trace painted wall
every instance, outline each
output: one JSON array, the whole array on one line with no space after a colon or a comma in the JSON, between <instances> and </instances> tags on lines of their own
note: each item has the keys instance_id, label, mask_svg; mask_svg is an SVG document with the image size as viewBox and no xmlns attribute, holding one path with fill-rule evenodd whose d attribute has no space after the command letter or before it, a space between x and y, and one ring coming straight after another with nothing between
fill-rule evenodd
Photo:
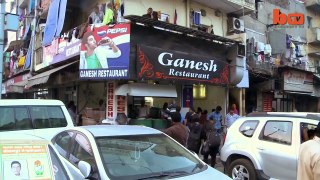
<instances>
[{"instance_id":1,"label":"painted wall","mask_svg":"<svg viewBox=\"0 0 320 180\"><path fill-rule=\"evenodd\" d=\"M186 5L183 0L160 0L162 1L156 0L126 0L124 1L125 5L125 15L137 15L142 16L142 15L147 13L147 10L150 6L155 11L161 11L161 13L165 13L169 15L170 17L168 22L173 23L173 21L175 9L177 10L177 24L182 26L186 26Z\"/></svg>"},{"instance_id":2,"label":"painted wall","mask_svg":"<svg viewBox=\"0 0 320 180\"><path fill-rule=\"evenodd\" d=\"M79 88L78 95L79 98L78 107L80 111L83 107L98 108L99 106L99 100L102 99L105 101L106 101L106 93L105 86L104 82L95 82L85 83L86 82L79 84Z\"/></svg>"},{"instance_id":3,"label":"painted wall","mask_svg":"<svg viewBox=\"0 0 320 180\"><path fill-rule=\"evenodd\" d=\"M227 96L224 87L214 86L207 86L207 98L204 100L194 100L194 108L196 109L201 106L202 110L206 110L210 113L212 109L215 109L219 104L222 108L222 114L224 117L226 110L226 103L227 99L226 98Z\"/></svg>"},{"instance_id":4,"label":"painted wall","mask_svg":"<svg viewBox=\"0 0 320 180\"><path fill-rule=\"evenodd\" d=\"M170 18L170 23L173 23L175 8L177 11L177 24L179 25L188 27L187 20L187 13L189 18L189 12L185 12L187 8L186 3L188 1L182 0L161 0L163 1L155 0L125 0L125 15L141 15L146 14L148 7L152 7L154 11L160 11L163 13L169 14ZM213 25L214 33L220 36L224 36L227 29L227 17L225 13L222 13L220 18L214 15L215 11L205 6L195 2L190 2L190 10L199 11L202 9L206 10L206 16L201 16L201 24L208 26ZM127 8L129 7L136 7L134 8Z\"/></svg>"}]
</instances>

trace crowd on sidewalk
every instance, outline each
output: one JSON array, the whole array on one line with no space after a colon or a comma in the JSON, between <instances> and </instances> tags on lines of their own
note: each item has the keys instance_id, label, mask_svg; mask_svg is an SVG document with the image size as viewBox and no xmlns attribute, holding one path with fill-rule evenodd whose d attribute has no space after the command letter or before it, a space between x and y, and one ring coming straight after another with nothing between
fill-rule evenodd
<instances>
[{"instance_id":1,"label":"crowd on sidewalk","mask_svg":"<svg viewBox=\"0 0 320 180\"><path fill-rule=\"evenodd\" d=\"M192 107L189 108L189 112L183 118L180 112L181 107L172 105L168 107L168 103L165 103L163 107L162 112L163 117L171 117L172 125L168 128L162 131L190 150L194 152L199 155L201 154L203 157L203 161L209 164L213 167L216 165L216 157L220 150L220 146L223 142L223 138L226 131L240 116L238 114L238 110L234 104L229 110L229 112L226 116L225 121L223 121L223 117L221 113L222 109L221 106L217 106L209 115L207 110L203 110L198 106L197 111ZM209 155L211 160L209 161Z\"/></svg>"}]
</instances>

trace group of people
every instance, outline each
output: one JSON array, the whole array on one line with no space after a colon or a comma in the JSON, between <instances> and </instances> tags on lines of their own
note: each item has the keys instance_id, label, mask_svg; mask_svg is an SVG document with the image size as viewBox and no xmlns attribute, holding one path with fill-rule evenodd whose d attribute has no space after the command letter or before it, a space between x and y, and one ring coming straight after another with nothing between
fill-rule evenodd
<instances>
[{"instance_id":1,"label":"group of people","mask_svg":"<svg viewBox=\"0 0 320 180\"><path fill-rule=\"evenodd\" d=\"M204 158L204 162L208 163L209 155L211 156L211 166L214 167L216 163L216 156L219 152L220 146L222 142L223 122L223 118L221 112L222 109L221 106L217 106L209 115L207 110L201 111L203 110L199 107L196 112L193 107L189 107L189 112L183 118L180 112L181 108L182 107L176 106L174 113L168 107L168 103L165 103L162 110L162 114L166 117L171 117L172 122L172 126L162 131L190 150L198 154L201 153ZM227 128L231 126L240 116L237 114L235 114L239 112L234 104L226 116L225 122Z\"/></svg>"},{"instance_id":2,"label":"group of people","mask_svg":"<svg viewBox=\"0 0 320 180\"><path fill-rule=\"evenodd\" d=\"M106 6L105 11L104 13L102 5L96 5L91 13L88 18L88 24L100 24L102 23L103 25L114 24L116 21L115 15L115 11L112 4L110 3L109 2Z\"/></svg>"}]
</instances>

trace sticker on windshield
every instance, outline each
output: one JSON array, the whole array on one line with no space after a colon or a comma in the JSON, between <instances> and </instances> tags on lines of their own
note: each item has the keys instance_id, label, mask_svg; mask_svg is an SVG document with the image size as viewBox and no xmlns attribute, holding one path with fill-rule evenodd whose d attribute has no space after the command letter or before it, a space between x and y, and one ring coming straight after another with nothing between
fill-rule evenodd
<instances>
[{"instance_id":1,"label":"sticker on windshield","mask_svg":"<svg viewBox=\"0 0 320 180\"><path fill-rule=\"evenodd\" d=\"M28 179L35 180L39 179L43 180L48 179L52 179L52 172L50 167L49 158L47 152L47 145L37 145L7 144L5 145L0 145L0 165L1 171L0 175L0 180L13 179Z\"/></svg>"}]
</instances>

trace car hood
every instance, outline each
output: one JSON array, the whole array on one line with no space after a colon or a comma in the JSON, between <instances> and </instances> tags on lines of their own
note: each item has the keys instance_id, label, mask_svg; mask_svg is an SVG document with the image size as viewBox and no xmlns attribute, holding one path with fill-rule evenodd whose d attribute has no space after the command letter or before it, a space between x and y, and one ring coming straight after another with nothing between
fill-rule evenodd
<instances>
[{"instance_id":1,"label":"car hood","mask_svg":"<svg viewBox=\"0 0 320 180\"><path fill-rule=\"evenodd\" d=\"M172 179L182 180L186 180L203 179L212 179L227 180L231 180L231 178L217 170L209 166L206 167L209 167L205 170L198 173L193 174L188 176L178 177L179 178L174 178Z\"/></svg>"}]
</instances>

